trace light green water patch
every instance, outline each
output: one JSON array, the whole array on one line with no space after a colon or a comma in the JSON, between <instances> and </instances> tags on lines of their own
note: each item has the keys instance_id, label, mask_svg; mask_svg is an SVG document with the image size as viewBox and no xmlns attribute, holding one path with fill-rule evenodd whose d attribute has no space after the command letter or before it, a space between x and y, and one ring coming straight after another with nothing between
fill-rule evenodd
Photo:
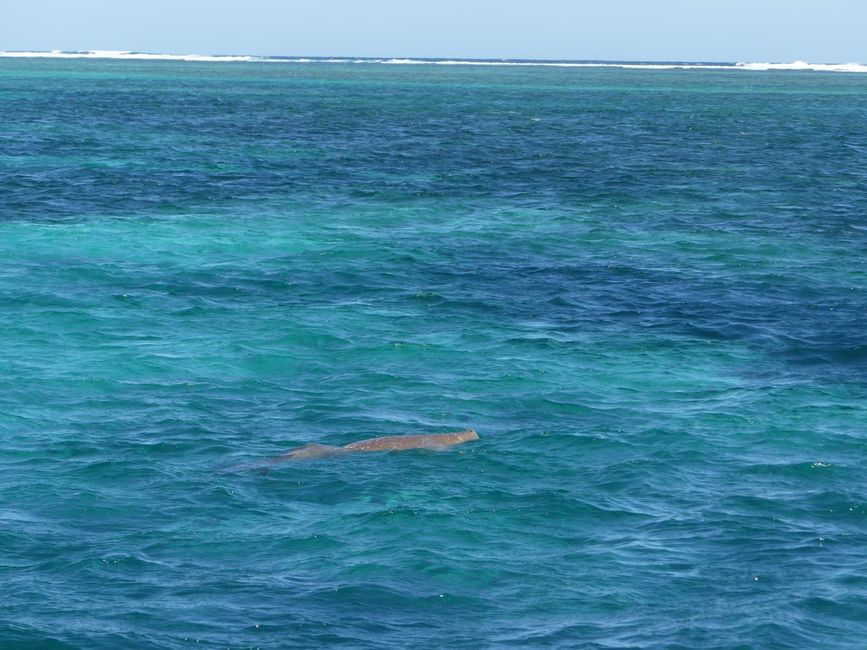
<instances>
[{"instance_id":1,"label":"light green water patch","mask_svg":"<svg viewBox=\"0 0 867 650\"><path fill-rule=\"evenodd\" d=\"M5 258L9 267L16 254L49 271L53 266L41 266L50 261L62 264L63 259L80 264L101 264L106 263L180 266L197 264L197 260L206 260L205 264L211 266L243 260L252 265L268 259L313 250L322 244L301 229L276 228L282 221L273 215L271 225L258 215L257 224L232 219L227 215L223 220L209 214L198 216L171 216L151 219L144 222L132 221L127 218L90 220L77 223L46 224L31 222L8 222L0 224Z\"/></svg>"}]
</instances>

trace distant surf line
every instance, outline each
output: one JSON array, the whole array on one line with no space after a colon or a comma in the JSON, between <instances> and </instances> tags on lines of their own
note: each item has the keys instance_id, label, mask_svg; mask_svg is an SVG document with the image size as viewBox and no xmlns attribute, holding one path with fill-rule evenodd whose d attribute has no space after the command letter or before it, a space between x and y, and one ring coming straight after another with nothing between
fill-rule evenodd
<instances>
[{"instance_id":1,"label":"distant surf line","mask_svg":"<svg viewBox=\"0 0 867 650\"><path fill-rule=\"evenodd\" d=\"M783 63L761 62L661 62L587 60L583 61L555 60L495 59L357 57L300 57L278 56L177 54L167 54L126 51L91 50L73 51L52 50L48 51L0 51L0 58L106 59L119 60L238 63L339 64L429 65L582 68L610 68L654 70L694 69L707 70L766 71L801 71L867 73L867 65L858 63L812 63L801 61Z\"/></svg>"}]
</instances>

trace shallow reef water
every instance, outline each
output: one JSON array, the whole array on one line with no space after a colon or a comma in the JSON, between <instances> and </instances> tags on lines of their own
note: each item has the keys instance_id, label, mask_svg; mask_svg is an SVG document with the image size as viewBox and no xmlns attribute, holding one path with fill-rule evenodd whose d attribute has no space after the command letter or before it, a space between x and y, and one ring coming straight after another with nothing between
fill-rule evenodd
<instances>
[{"instance_id":1,"label":"shallow reef water","mask_svg":"<svg viewBox=\"0 0 867 650\"><path fill-rule=\"evenodd\" d=\"M867 619L867 76L803 71L665 70L297 63L21 59L0 62L0 648L50 648L505 647L864 648ZM232 470L310 442L338 445L373 436L456 431L472 426L482 439L446 451L367 454L277 465L267 473Z\"/></svg>"}]
</instances>

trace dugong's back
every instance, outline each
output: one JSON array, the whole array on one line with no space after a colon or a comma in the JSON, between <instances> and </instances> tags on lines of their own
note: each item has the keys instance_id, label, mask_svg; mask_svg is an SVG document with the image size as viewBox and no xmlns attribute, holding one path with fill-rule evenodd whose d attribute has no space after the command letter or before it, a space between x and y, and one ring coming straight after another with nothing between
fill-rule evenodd
<instances>
[{"instance_id":1,"label":"dugong's back","mask_svg":"<svg viewBox=\"0 0 867 650\"><path fill-rule=\"evenodd\" d=\"M411 449L441 449L473 440L478 440L479 436L473 429L453 433L401 436L389 436L359 441L345 445L344 449L356 451L393 451Z\"/></svg>"},{"instance_id":2,"label":"dugong's back","mask_svg":"<svg viewBox=\"0 0 867 650\"><path fill-rule=\"evenodd\" d=\"M305 460L361 452L394 451L413 449L423 449L440 450L466 442L480 439L475 430L470 429L465 431L442 434L415 435L401 436L389 436L358 441L341 447L312 443L296 449L266 461L269 464L290 460Z\"/></svg>"}]
</instances>

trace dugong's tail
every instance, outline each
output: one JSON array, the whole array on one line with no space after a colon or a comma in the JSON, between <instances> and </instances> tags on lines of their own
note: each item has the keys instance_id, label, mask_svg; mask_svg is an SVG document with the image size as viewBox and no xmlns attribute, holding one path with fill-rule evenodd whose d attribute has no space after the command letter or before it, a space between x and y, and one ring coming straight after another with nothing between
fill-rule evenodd
<instances>
[{"instance_id":1,"label":"dugong's tail","mask_svg":"<svg viewBox=\"0 0 867 650\"><path fill-rule=\"evenodd\" d=\"M302 447L290 451L279 456L266 459L253 463L238 465L221 470L222 473L233 473L251 470L258 470L258 474L267 474L271 466L284 461L291 460L302 460L319 458L337 455L350 452L351 451L341 447L337 447L315 443L311 443Z\"/></svg>"},{"instance_id":2,"label":"dugong's tail","mask_svg":"<svg viewBox=\"0 0 867 650\"><path fill-rule=\"evenodd\" d=\"M315 443L311 443L301 447L290 451L273 459L272 462L280 462L286 460L300 460L325 457L349 453L350 450L343 447L339 447Z\"/></svg>"}]
</instances>

